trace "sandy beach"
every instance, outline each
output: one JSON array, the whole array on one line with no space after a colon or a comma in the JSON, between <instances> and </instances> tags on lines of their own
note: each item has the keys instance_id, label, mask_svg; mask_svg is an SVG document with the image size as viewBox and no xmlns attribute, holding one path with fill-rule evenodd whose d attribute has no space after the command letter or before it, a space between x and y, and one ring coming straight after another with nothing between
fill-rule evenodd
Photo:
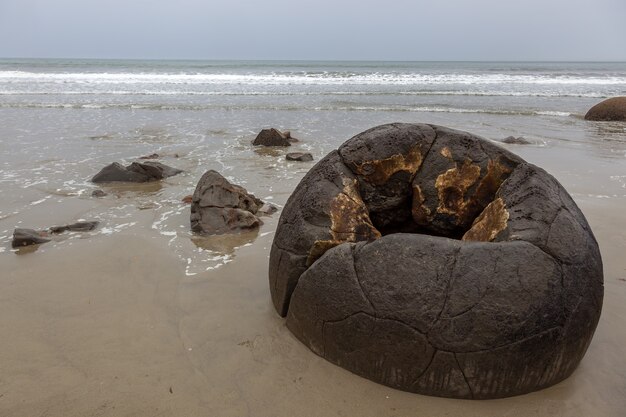
<instances>
[{"instance_id":1,"label":"sandy beach","mask_svg":"<svg viewBox=\"0 0 626 417\"><path fill-rule=\"evenodd\" d=\"M622 321L626 312L626 259L626 233L615 227L623 222L623 206L578 201L600 241L605 267L605 299L602 317L589 351L571 378L547 390L508 399L485 401L448 400L400 392L367 381L320 359L299 343L289 332L270 304L266 273L271 234L257 239L253 245L238 250L236 261L194 279L185 278L184 269L161 241L127 232L110 238L93 238L38 253L3 257L3 277L1 285L0 327L4 336L0 353L0 409L5 416L124 416L131 415L196 416L359 415L368 416L445 415L493 416L620 416L626 406L625 366L626 334ZM263 225L263 230L272 230L274 220Z\"/></svg>"},{"instance_id":2,"label":"sandy beach","mask_svg":"<svg viewBox=\"0 0 626 417\"><path fill-rule=\"evenodd\" d=\"M7 106L0 109L5 122L0 139L1 172L0 243L0 416L377 416L568 416L620 417L626 409L626 221L626 130L622 124L585 122L580 115L596 98L571 98L565 107L570 116L526 114L509 115L361 110L314 110L306 103L296 110L207 108L198 110L24 108ZM269 251L280 212L266 218L258 232L228 237L199 238L189 232L189 206L181 202L207 169L216 169L257 196L282 207L300 179L316 162L286 162L283 150L258 150L249 145L256 132L268 124L290 129L302 141L289 151L310 151L317 160L351 136L371 126L391 121L429 122L466 130L496 141L510 134L527 136L532 145L501 145L553 174L570 193L587 218L600 245L604 266L605 297L601 319L586 356L570 378L548 389L517 397L484 401L454 400L401 392L363 379L317 357L290 334L270 302L267 274ZM155 185L104 187L108 195L100 200L90 196L96 187L87 180L104 165L114 161L125 161L154 152L161 154L160 161L187 171ZM43 228L84 219L102 221L94 232L64 234L34 250L11 250L10 237L14 227Z\"/></svg>"}]
</instances>

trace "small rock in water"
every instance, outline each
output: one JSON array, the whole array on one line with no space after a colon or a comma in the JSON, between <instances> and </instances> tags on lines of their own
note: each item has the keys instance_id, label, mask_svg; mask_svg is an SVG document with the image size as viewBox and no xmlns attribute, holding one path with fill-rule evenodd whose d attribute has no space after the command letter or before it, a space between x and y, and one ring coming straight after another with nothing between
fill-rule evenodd
<instances>
[{"instance_id":1,"label":"small rock in water","mask_svg":"<svg viewBox=\"0 0 626 417\"><path fill-rule=\"evenodd\" d=\"M268 215L268 216L276 212L278 209L275 205L268 203L264 203L262 207L258 209L258 214L261 215Z\"/></svg>"},{"instance_id":2,"label":"small rock in water","mask_svg":"<svg viewBox=\"0 0 626 417\"><path fill-rule=\"evenodd\" d=\"M292 141L290 132L284 133L274 128L264 129L260 132L252 143L255 146L290 146Z\"/></svg>"},{"instance_id":3,"label":"small rock in water","mask_svg":"<svg viewBox=\"0 0 626 417\"><path fill-rule=\"evenodd\" d=\"M291 136L291 132L289 131L282 131L283 135L292 143L299 142L299 139L295 138Z\"/></svg>"},{"instance_id":4,"label":"small rock in water","mask_svg":"<svg viewBox=\"0 0 626 417\"><path fill-rule=\"evenodd\" d=\"M520 136L521 137L508 136L502 140L503 143L512 144L517 144L522 145L529 144L533 143Z\"/></svg>"},{"instance_id":5,"label":"small rock in water","mask_svg":"<svg viewBox=\"0 0 626 417\"><path fill-rule=\"evenodd\" d=\"M95 183L120 182L130 182L139 183L159 180L182 173L184 171L162 164L163 163L149 161L144 163L134 162L125 167L118 163L113 163L105 167L97 174L90 180Z\"/></svg>"},{"instance_id":6,"label":"small rock in water","mask_svg":"<svg viewBox=\"0 0 626 417\"><path fill-rule=\"evenodd\" d=\"M12 246L13 248L17 248L27 246L45 243L50 241L50 239L45 238L46 233L34 230L35 229L16 228L13 233Z\"/></svg>"},{"instance_id":7,"label":"small rock in water","mask_svg":"<svg viewBox=\"0 0 626 417\"><path fill-rule=\"evenodd\" d=\"M62 233L66 231L81 232L94 230L98 226L99 222L97 221L83 221L72 224L63 226L54 226L49 228L50 233L54 234L58 234Z\"/></svg>"},{"instance_id":8,"label":"small rock in water","mask_svg":"<svg viewBox=\"0 0 626 417\"><path fill-rule=\"evenodd\" d=\"M107 193L102 190L98 189L96 190L94 190L91 194L92 197L100 198L105 196L108 195Z\"/></svg>"},{"instance_id":9,"label":"small rock in water","mask_svg":"<svg viewBox=\"0 0 626 417\"><path fill-rule=\"evenodd\" d=\"M292 161L298 161L305 162L312 161L313 157L310 153L306 153L296 152L294 153L289 153L286 155L286 159Z\"/></svg>"},{"instance_id":10,"label":"small rock in water","mask_svg":"<svg viewBox=\"0 0 626 417\"><path fill-rule=\"evenodd\" d=\"M253 195L248 193L243 187L232 184L216 171L210 170L205 173L198 183L192 198L191 213L191 228L193 232L205 234L221 234L248 230L257 228L261 223L256 214L264 203Z\"/></svg>"},{"instance_id":11,"label":"small rock in water","mask_svg":"<svg viewBox=\"0 0 626 417\"><path fill-rule=\"evenodd\" d=\"M193 197L192 195L188 195L184 197L183 198L181 201L186 204L191 204L193 200L192 201Z\"/></svg>"},{"instance_id":12,"label":"small rock in water","mask_svg":"<svg viewBox=\"0 0 626 417\"><path fill-rule=\"evenodd\" d=\"M143 156L142 156L137 159L156 159L160 157L159 154L155 153L152 154Z\"/></svg>"},{"instance_id":13,"label":"small rock in water","mask_svg":"<svg viewBox=\"0 0 626 417\"><path fill-rule=\"evenodd\" d=\"M140 210L146 210L155 209L159 207L159 204L155 202L146 202L141 204L140 204L136 207Z\"/></svg>"}]
</instances>

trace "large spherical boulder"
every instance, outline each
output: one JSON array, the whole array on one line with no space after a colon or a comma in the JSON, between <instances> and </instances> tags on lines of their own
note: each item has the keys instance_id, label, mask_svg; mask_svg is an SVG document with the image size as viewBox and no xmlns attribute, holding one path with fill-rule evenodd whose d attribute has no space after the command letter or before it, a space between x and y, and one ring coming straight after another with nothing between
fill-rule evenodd
<instances>
[{"instance_id":1,"label":"large spherical boulder","mask_svg":"<svg viewBox=\"0 0 626 417\"><path fill-rule=\"evenodd\" d=\"M586 113L585 118L586 120L597 121L626 121L626 97L613 97L615 98L610 98L599 103L594 106Z\"/></svg>"},{"instance_id":2,"label":"large spherical boulder","mask_svg":"<svg viewBox=\"0 0 626 417\"><path fill-rule=\"evenodd\" d=\"M375 127L352 138L315 165L297 187L284 208L271 249L269 274L272 299L279 314L286 317L289 330L315 353L348 370L382 384L416 393L459 398L497 398L525 393L553 385L570 375L583 357L599 319L603 295L603 271L597 243L581 211L560 184L547 172L474 135L437 126L421 124L391 124Z\"/></svg>"}]
</instances>

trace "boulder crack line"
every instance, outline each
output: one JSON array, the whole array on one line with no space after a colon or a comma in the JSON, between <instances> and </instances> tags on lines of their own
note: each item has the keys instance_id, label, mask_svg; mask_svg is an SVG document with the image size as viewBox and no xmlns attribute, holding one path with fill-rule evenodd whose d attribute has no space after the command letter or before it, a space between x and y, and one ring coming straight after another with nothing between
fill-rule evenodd
<instances>
[{"instance_id":1,"label":"boulder crack line","mask_svg":"<svg viewBox=\"0 0 626 417\"><path fill-rule=\"evenodd\" d=\"M454 353L454 357L458 367L466 383L472 399L474 398L474 394L472 388L466 375L463 368L461 366L456 353Z\"/></svg>"}]
</instances>

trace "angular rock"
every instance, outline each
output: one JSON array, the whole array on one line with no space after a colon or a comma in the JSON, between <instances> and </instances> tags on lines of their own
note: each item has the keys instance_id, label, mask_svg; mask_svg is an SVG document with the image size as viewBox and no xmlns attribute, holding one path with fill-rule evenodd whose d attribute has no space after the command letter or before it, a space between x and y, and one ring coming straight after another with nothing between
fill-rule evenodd
<instances>
[{"instance_id":1,"label":"angular rock","mask_svg":"<svg viewBox=\"0 0 626 417\"><path fill-rule=\"evenodd\" d=\"M584 118L587 120L596 121L626 121L626 97L615 97L604 100L592 107L586 114Z\"/></svg>"},{"instance_id":2,"label":"angular rock","mask_svg":"<svg viewBox=\"0 0 626 417\"><path fill-rule=\"evenodd\" d=\"M277 312L287 318L287 328L316 354L359 375L401 390L446 397L482 399L517 395L548 387L568 377L584 356L600 317L603 294L603 273L599 247L585 218L563 187L547 172L475 135L438 126L399 124L378 126L352 138L315 165L302 180L283 209L271 249L269 264L270 291Z\"/></svg>"},{"instance_id":3,"label":"angular rock","mask_svg":"<svg viewBox=\"0 0 626 417\"><path fill-rule=\"evenodd\" d=\"M100 223L97 221L82 221L73 224L62 226L54 226L49 228L50 233L55 234L59 234L65 232L65 231L82 232L94 230Z\"/></svg>"},{"instance_id":4,"label":"angular rock","mask_svg":"<svg viewBox=\"0 0 626 417\"><path fill-rule=\"evenodd\" d=\"M257 136L252 143L255 146L291 146L291 137L290 132L284 133L274 128L268 129L263 129Z\"/></svg>"},{"instance_id":5,"label":"angular rock","mask_svg":"<svg viewBox=\"0 0 626 417\"><path fill-rule=\"evenodd\" d=\"M243 187L232 184L216 171L210 170L205 173L199 181L192 197L191 214L191 228L193 232L204 234L218 234L229 233L257 228L262 222L255 216L264 203L253 195L248 193Z\"/></svg>"},{"instance_id":6,"label":"angular rock","mask_svg":"<svg viewBox=\"0 0 626 417\"><path fill-rule=\"evenodd\" d=\"M313 160L313 156L309 153L306 153L297 152L293 153L289 153L286 155L286 159L292 161L308 162Z\"/></svg>"},{"instance_id":7,"label":"angular rock","mask_svg":"<svg viewBox=\"0 0 626 417\"><path fill-rule=\"evenodd\" d=\"M134 162L125 167L118 163L113 163L105 167L90 180L95 183L124 182L129 182L140 183L160 180L183 172L183 171L158 162L149 161L144 163Z\"/></svg>"},{"instance_id":8,"label":"angular rock","mask_svg":"<svg viewBox=\"0 0 626 417\"><path fill-rule=\"evenodd\" d=\"M50 239L45 238L45 233L31 229L20 228L16 228L13 233L12 246L13 248L17 248L27 246L45 243L50 241Z\"/></svg>"}]
</instances>

